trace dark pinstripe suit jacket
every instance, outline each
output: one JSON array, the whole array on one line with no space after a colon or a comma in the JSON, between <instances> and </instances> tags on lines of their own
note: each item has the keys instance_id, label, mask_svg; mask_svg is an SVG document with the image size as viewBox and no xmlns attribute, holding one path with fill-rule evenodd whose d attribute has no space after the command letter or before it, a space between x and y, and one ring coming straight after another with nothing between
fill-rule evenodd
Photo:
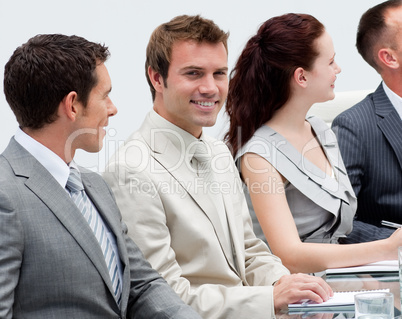
<instances>
[{"instance_id":1,"label":"dark pinstripe suit jacket","mask_svg":"<svg viewBox=\"0 0 402 319\"><path fill-rule=\"evenodd\" d=\"M388 237L394 230L384 227L380 227L381 220L388 220L402 224L402 120L386 95L381 84L374 93L370 94L363 100L351 108L338 115L333 122L332 127L337 136L342 156L351 182L358 200L358 207L353 231L348 237L347 242L361 242L379 239Z\"/></svg>"}]
</instances>

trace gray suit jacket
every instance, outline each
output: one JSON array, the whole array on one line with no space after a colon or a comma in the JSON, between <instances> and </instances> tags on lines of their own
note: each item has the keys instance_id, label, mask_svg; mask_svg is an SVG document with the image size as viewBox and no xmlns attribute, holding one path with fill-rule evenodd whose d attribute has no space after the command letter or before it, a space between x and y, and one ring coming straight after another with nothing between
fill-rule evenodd
<instances>
[{"instance_id":1,"label":"gray suit jacket","mask_svg":"<svg viewBox=\"0 0 402 319\"><path fill-rule=\"evenodd\" d=\"M120 209L129 229L129 234L139 246L154 268L159 271L184 301L192 306L205 318L242 318L265 319L274 317L273 293L272 284L285 274L289 273L277 257L270 254L266 245L254 235L250 218L237 170L230 153L223 142L205 137L219 172L215 174L214 189L206 189L200 184L194 171L189 168L185 159L186 150L177 148L168 137L174 136L180 139L180 134L169 129L157 127L148 115L139 131L130 136L125 144L111 160L103 176L114 192ZM225 211L218 211L209 193L213 191L222 193ZM226 238L219 215L226 213L232 244Z\"/></svg>"},{"instance_id":2,"label":"gray suit jacket","mask_svg":"<svg viewBox=\"0 0 402 319\"><path fill-rule=\"evenodd\" d=\"M370 94L363 100L351 108L338 115L333 122L332 126L337 135L342 156L352 185L358 200L358 206L353 231L348 237L348 243L369 241L388 237L395 230L380 226L381 220L387 220L402 224L402 120L386 95L381 84L374 93Z\"/></svg>"},{"instance_id":3,"label":"gray suit jacket","mask_svg":"<svg viewBox=\"0 0 402 319\"><path fill-rule=\"evenodd\" d=\"M111 282L101 249L90 227L65 190L36 159L12 138L9 145L0 157L0 318L28 318L33 319L66 318L199 318L189 307L185 306L160 276L151 268L137 247L126 235L127 229L121 222L121 216L109 189L100 176L95 173L82 173L82 179L86 191L115 236L123 269L123 290L120 310L113 296Z\"/></svg>"}]
</instances>

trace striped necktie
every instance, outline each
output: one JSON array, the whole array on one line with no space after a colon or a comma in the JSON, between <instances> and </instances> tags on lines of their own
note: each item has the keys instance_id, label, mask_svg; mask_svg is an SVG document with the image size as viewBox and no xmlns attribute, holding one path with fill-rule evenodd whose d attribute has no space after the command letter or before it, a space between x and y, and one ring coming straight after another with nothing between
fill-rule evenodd
<instances>
[{"instance_id":1,"label":"striped necktie","mask_svg":"<svg viewBox=\"0 0 402 319\"><path fill-rule=\"evenodd\" d=\"M95 207L88 197L84 189L81 179L80 172L76 169L70 166L70 173L66 187L70 192L72 199L87 221L100 245L108 268L114 291L115 297L119 306L120 306L122 290L122 286L119 278L117 262L117 257L106 233L106 230L103 224L100 220L101 218Z\"/></svg>"}]
</instances>

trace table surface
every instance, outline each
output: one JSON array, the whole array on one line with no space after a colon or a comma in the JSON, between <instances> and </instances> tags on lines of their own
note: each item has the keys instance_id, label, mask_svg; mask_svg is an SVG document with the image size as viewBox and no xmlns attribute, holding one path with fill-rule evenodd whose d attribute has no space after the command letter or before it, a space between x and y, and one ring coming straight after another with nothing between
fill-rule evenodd
<instances>
[{"instance_id":1,"label":"table surface","mask_svg":"<svg viewBox=\"0 0 402 319\"><path fill-rule=\"evenodd\" d=\"M394 310L395 318L401 319L401 308L400 291L399 276L397 272L390 273L355 274L332 275L324 277L329 285L332 287L333 291L354 291L380 289L389 289L394 295L394 302L395 308ZM276 319L299 318L328 319L354 318L354 310L350 310L342 312L333 307L331 310L324 312L311 312L305 311L288 313L284 312L276 315Z\"/></svg>"}]
</instances>

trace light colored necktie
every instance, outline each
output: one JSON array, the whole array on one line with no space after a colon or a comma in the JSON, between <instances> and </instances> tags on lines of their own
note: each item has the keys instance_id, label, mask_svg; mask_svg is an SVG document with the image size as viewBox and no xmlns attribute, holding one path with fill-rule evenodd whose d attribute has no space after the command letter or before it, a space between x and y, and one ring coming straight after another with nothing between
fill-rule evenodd
<instances>
[{"instance_id":1,"label":"light colored necktie","mask_svg":"<svg viewBox=\"0 0 402 319\"><path fill-rule=\"evenodd\" d=\"M212 151L207 143L201 140L197 144L193 158L193 165L196 169L198 177L201 178L204 184L203 191L209 191L206 195L215 206L221 223L225 238L230 246L232 253L232 261L234 262L235 268L239 269L237 265L236 255L236 251L233 243L232 236L229 231L228 220L227 221L226 211L222 195L220 191L220 187L217 183L221 182L216 177L216 172L213 166Z\"/></svg>"},{"instance_id":2,"label":"light colored necktie","mask_svg":"<svg viewBox=\"0 0 402 319\"><path fill-rule=\"evenodd\" d=\"M67 183L66 188L70 191L71 197L87 221L95 235L101 247L108 269L114 291L115 297L119 306L120 306L122 290L122 286L119 278L117 262L117 257L109 240L104 226L100 219L101 218L95 207L86 194L82 183L80 173L77 169L70 167L70 174Z\"/></svg>"},{"instance_id":3,"label":"light colored necktie","mask_svg":"<svg viewBox=\"0 0 402 319\"><path fill-rule=\"evenodd\" d=\"M194 165L198 176L204 178L205 181L212 180L211 155L207 145L203 141L199 141L197 144L193 158L195 161Z\"/></svg>"},{"instance_id":4,"label":"light colored necktie","mask_svg":"<svg viewBox=\"0 0 402 319\"><path fill-rule=\"evenodd\" d=\"M199 178L202 178L203 185L202 190L208 192L205 194L209 199L215 206L217 210L219 218L221 222L223 231L226 238L229 244L231 242L226 214L226 210L224 204L222 195L220 191L220 181L216 178L216 174L213 165L211 150L208 144L200 140L196 147L195 152L193 156L193 160L195 159L197 170L197 174Z\"/></svg>"}]
</instances>

